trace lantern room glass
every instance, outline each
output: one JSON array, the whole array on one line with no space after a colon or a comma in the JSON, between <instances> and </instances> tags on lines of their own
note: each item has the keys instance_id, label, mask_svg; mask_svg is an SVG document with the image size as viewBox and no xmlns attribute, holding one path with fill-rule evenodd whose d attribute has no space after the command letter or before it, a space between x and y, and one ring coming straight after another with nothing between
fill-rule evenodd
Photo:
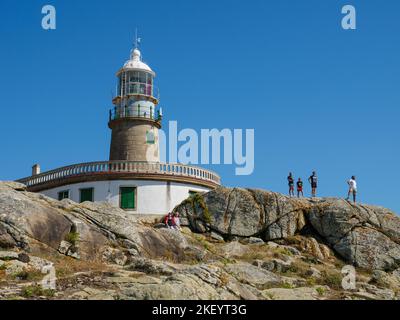
<instances>
[{"instance_id":1,"label":"lantern room glass","mask_svg":"<svg viewBox=\"0 0 400 320\"><path fill-rule=\"evenodd\" d=\"M153 96L153 75L149 73L140 71L126 71L120 75L119 80L119 86L118 86L120 94L123 96L130 94L139 94L149 96Z\"/></svg>"}]
</instances>

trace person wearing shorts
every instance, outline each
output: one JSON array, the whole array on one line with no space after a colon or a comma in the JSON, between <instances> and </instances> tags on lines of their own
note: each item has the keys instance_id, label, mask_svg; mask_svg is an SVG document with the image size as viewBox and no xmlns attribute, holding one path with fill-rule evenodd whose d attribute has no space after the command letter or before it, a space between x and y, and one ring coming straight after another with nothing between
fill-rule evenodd
<instances>
[{"instance_id":1,"label":"person wearing shorts","mask_svg":"<svg viewBox=\"0 0 400 320\"><path fill-rule=\"evenodd\" d=\"M311 197L315 197L316 196L317 182L317 176L315 171L313 171L311 176L308 179L308 180L311 185L312 192Z\"/></svg>"},{"instance_id":2,"label":"person wearing shorts","mask_svg":"<svg viewBox=\"0 0 400 320\"><path fill-rule=\"evenodd\" d=\"M290 172L288 177L287 177L289 189L289 195L290 197L294 196L294 179L291 172Z\"/></svg>"},{"instance_id":3,"label":"person wearing shorts","mask_svg":"<svg viewBox=\"0 0 400 320\"><path fill-rule=\"evenodd\" d=\"M298 180L296 184L297 186L297 196L299 199L300 195L300 193L302 197L304 196L303 193L303 183L301 179L302 178L298 178Z\"/></svg>"},{"instance_id":4,"label":"person wearing shorts","mask_svg":"<svg viewBox=\"0 0 400 320\"><path fill-rule=\"evenodd\" d=\"M347 183L349 187L348 194L346 200L349 200L351 193L353 197L353 202L356 203L357 185L356 181L356 177L354 176L352 176L350 180L347 181Z\"/></svg>"}]
</instances>

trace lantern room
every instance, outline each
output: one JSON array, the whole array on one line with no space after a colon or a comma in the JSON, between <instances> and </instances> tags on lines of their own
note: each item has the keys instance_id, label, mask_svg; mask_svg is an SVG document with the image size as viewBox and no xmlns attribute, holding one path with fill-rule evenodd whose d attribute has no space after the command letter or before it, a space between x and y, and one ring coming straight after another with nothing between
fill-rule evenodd
<instances>
[{"instance_id":1,"label":"lantern room","mask_svg":"<svg viewBox=\"0 0 400 320\"><path fill-rule=\"evenodd\" d=\"M133 117L148 118L156 120L160 118L161 112L160 110L156 110L159 98L158 91L154 84L155 73L152 70L147 64L142 61L141 52L136 48L131 51L130 58L117 73L117 92L116 96L113 100L114 107L110 112L110 120L126 117Z\"/></svg>"},{"instance_id":2,"label":"lantern room","mask_svg":"<svg viewBox=\"0 0 400 320\"><path fill-rule=\"evenodd\" d=\"M132 52L130 58L118 72L117 75L118 79L117 96L122 98L127 96L134 95L145 96L154 98L158 95L154 87L153 83L155 74L148 65L141 60L141 53L136 47Z\"/></svg>"}]
</instances>

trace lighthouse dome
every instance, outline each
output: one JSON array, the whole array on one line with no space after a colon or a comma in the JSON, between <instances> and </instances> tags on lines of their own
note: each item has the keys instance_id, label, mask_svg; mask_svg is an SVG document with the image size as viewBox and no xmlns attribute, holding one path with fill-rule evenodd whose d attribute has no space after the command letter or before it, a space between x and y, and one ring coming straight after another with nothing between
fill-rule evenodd
<instances>
[{"instance_id":1,"label":"lighthouse dome","mask_svg":"<svg viewBox=\"0 0 400 320\"><path fill-rule=\"evenodd\" d=\"M140 70L149 72L153 74L155 74L154 73L150 67L145 63L141 60L141 52L136 48L132 50L130 59L124 64L123 69L128 70Z\"/></svg>"}]
</instances>

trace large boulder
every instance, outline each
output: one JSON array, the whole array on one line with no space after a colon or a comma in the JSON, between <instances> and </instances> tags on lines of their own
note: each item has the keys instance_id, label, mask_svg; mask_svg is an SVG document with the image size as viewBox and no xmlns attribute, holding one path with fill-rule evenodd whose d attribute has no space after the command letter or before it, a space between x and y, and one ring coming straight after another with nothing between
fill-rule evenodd
<instances>
[{"instance_id":1,"label":"large boulder","mask_svg":"<svg viewBox=\"0 0 400 320\"><path fill-rule=\"evenodd\" d=\"M298 229L301 229L305 223L303 213L310 205L307 201L291 199L281 194L260 190L220 187L215 190L207 193L201 196L197 195L188 199L175 209L183 215L182 221L196 231L205 231L198 227L206 222L211 229L225 236L233 236L246 237L259 236L266 240L280 239L286 237L294 235Z\"/></svg>"},{"instance_id":2,"label":"large boulder","mask_svg":"<svg viewBox=\"0 0 400 320\"><path fill-rule=\"evenodd\" d=\"M344 200L333 198L300 199L292 198L277 193L261 190L220 187L205 194L190 197L174 209L181 214L183 224L189 226L194 232L206 232L213 231L219 233L226 239L238 237L258 237L266 241L292 238L299 233L311 236L307 241L303 241L298 245L307 252L314 252L318 259L327 259L330 255L328 246L348 262L357 266L369 269L393 270L400 267L400 218L389 210L382 207L354 204Z\"/></svg>"},{"instance_id":3,"label":"large boulder","mask_svg":"<svg viewBox=\"0 0 400 320\"><path fill-rule=\"evenodd\" d=\"M357 266L366 268L388 270L396 269L400 264L400 219L393 212L381 207L361 205L355 205L343 200L333 199L324 199L313 206L309 212L308 218L311 224L317 231L330 245L335 251L349 262Z\"/></svg>"},{"instance_id":4,"label":"large boulder","mask_svg":"<svg viewBox=\"0 0 400 320\"><path fill-rule=\"evenodd\" d=\"M118 261L118 264L128 263L132 256L140 255L152 258L162 258L174 261L191 260L201 260L204 255L204 250L188 243L181 232L168 229L156 229L128 214L123 210L105 203L84 202L79 204L67 199L58 201L40 194L27 192L24 185L12 182L0 182L0 248L18 248L30 252L52 250L61 254L84 260L104 259L108 261Z\"/></svg>"}]
</instances>

